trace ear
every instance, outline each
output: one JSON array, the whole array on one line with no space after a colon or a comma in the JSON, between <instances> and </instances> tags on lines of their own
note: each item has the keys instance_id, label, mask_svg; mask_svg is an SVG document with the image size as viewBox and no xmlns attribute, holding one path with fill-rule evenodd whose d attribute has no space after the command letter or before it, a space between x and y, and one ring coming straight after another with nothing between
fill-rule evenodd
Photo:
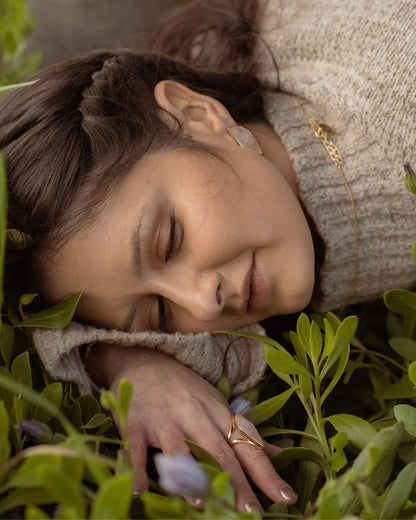
<instances>
[{"instance_id":1,"label":"ear","mask_svg":"<svg viewBox=\"0 0 416 520\"><path fill-rule=\"evenodd\" d=\"M182 126L184 134L197 139L203 139L209 135L216 134L222 137L229 136L226 130L229 126L237 125L226 108L217 100L209 96L198 93L175 81L171 80L165 80L160 82L155 86L154 93L157 102L161 108L178 119ZM166 121L169 124L168 118Z\"/></svg>"}]
</instances>

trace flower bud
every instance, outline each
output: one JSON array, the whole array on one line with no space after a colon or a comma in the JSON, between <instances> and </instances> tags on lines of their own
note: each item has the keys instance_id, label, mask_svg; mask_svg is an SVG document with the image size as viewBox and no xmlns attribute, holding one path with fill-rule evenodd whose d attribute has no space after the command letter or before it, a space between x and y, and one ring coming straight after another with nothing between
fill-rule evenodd
<instances>
[{"instance_id":1,"label":"flower bud","mask_svg":"<svg viewBox=\"0 0 416 520\"><path fill-rule=\"evenodd\" d=\"M45 424L37 421L29 420L22 420L16 424L16 429L20 431L24 435L28 437L32 440L38 443L47 443L51 441L52 437L52 432L50 428Z\"/></svg>"},{"instance_id":2,"label":"flower bud","mask_svg":"<svg viewBox=\"0 0 416 520\"><path fill-rule=\"evenodd\" d=\"M208 476L199 464L191 457L183 453L179 453L172 455L168 455L159 453L155 457L155 463L159 476L159 484L165 491L172 495L192 497L203 497L207 495L210 487Z\"/></svg>"},{"instance_id":3,"label":"flower bud","mask_svg":"<svg viewBox=\"0 0 416 520\"><path fill-rule=\"evenodd\" d=\"M237 413L241 415L243 415L249 411L253 406L249 400L239 396L232 400L230 404L230 408L233 413Z\"/></svg>"}]
</instances>

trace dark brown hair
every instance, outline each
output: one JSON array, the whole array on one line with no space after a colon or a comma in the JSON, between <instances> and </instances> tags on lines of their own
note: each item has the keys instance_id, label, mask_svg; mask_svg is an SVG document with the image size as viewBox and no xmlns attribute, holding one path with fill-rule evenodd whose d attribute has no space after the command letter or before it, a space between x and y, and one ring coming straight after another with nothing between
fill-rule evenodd
<instances>
[{"instance_id":1,"label":"dark brown hair","mask_svg":"<svg viewBox=\"0 0 416 520\"><path fill-rule=\"evenodd\" d=\"M149 42L149 48L153 50L181 60L195 68L224 71L238 71L254 75L256 66L254 55L254 51L258 38L257 24L260 12L258 0L194 0L171 12L167 18L157 29Z\"/></svg>"},{"instance_id":2,"label":"dark brown hair","mask_svg":"<svg viewBox=\"0 0 416 520\"><path fill-rule=\"evenodd\" d=\"M249 12L254 25L256 0L211 0L207 2L196 2L187 7L190 18L185 16L186 9L169 20L153 43L159 54L140 54L129 50L100 51L44 69L35 75L36 84L15 91L0 99L0 150L5 156L8 179L8 227L19 230L32 237L34 246L19 258L29 273L36 257L39 275L39 260L56 251L94 212L117 184L145 154L160 150L195 145L182 135L179 123L174 129L159 117L160 110L153 95L154 86L161 80L174 79L201 93L209 95L222 102L237 122L245 123L263 118L261 85L252 72L253 34L248 36ZM223 54L192 51L192 43L201 44L206 37L217 39L211 31L220 17L229 28L228 35L220 31L221 39L216 42L227 50ZM199 26L188 23L202 4L207 15L213 6L211 24L205 15L201 17ZM176 43L169 36L168 26L178 37ZM9 267L8 278L15 287L15 281ZM17 269L21 275L23 269L20 264ZM237 25L242 30L238 37ZM25 289L40 290L34 286Z\"/></svg>"}]
</instances>

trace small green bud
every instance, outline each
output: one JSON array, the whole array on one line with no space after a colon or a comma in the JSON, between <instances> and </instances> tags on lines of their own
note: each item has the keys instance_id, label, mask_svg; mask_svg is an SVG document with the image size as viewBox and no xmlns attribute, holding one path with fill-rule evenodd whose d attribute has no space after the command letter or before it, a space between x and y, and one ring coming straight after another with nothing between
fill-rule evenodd
<instances>
[{"instance_id":1,"label":"small green bud","mask_svg":"<svg viewBox=\"0 0 416 520\"><path fill-rule=\"evenodd\" d=\"M413 170L409 163L404 164L405 176L405 180L404 178L405 186L408 191L416 195L416 174Z\"/></svg>"}]
</instances>

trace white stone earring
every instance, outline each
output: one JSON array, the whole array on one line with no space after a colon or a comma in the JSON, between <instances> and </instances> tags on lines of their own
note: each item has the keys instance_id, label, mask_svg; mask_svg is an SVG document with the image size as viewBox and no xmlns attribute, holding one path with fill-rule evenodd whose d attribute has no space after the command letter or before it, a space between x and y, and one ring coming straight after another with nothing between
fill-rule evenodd
<instances>
[{"instance_id":1,"label":"white stone earring","mask_svg":"<svg viewBox=\"0 0 416 520\"><path fill-rule=\"evenodd\" d=\"M227 131L240 147L254 152L261 155L262 154L262 150L252 132L246 128L241 126L232 126L227 128Z\"/></svg>"}]
</instances>

